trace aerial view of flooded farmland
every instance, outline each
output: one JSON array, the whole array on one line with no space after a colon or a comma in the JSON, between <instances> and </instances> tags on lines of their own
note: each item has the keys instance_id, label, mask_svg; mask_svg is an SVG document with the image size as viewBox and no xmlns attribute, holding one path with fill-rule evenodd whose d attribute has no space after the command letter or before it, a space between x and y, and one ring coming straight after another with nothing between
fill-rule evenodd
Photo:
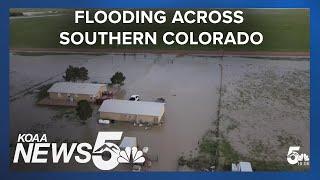
<instances>
[{"instance_id":1,"label":"aerial view of flooded farmland","mask_svg":"<svg viewBox=\"0 0 320 180\"><path fill-rule=\"evenodd\" d=\"M162 44L150 48L146 46L135 48L119 46L105 48L97 47L77 47L69 48L57 46L57 32L60 32L59 26L69 27L65 20L71 17L70 10L54 9L47 10L21 9L12 9L10 20L10 62L9 67L10 145L10 168L19 171L97 171L101 170L124 171L202 171L210 172L223 171L307 171L310 165L292 165L291 147L299 146L299 153L304 153L304 160L309 161L307 156L310 152L310 66L308 22L309 11L304 9L280 10L263 9L244 10L245 18L256 23L263 19L260 29L265 35L265 43L260 46L227 46L223 48L184 46L173 46L167 47ZM31 149L39 152L39 156L32 155ZM251 27L249 23L242 28ZM173 27L164 25L163 29ZM107 164L113 160L115 165ZM270 33L275 30L282 33Z\"/></svg>"},{"instance_id":2,"label":"aerial view of flooded farmland","mask_svg":"<svg viewBox=\"0 0 320 180\"><path fill-rule=\"evenodd\" d=\"M127 55L51 55L27 56L12 54L10 64L10 94L11 136L13 141L19 132L46 132L50 139L62 142L94 142L97 132L102 130L115 131L125 131L125 135L136 137L138 145L142 147L147 146L156 158L149 170L172 171L178 170L178 162L187 164L194 158L200 158L198 168L205 168L210 162L198 156L198 149L205 151L208 147L215 146L218 140L222 143L226 151L233 155L223 154L219 156L226 156L221 163L243 159L258 161L262 160L281 161L282 155L287 151L286 144L300 142L307 152L309 148L309 114L309 61L305 59L280 59L282 60L235 57L212 57L161 55L145 54ZM126 122L117 122L107 125L98 123L99 118L98 105L92 104L93 111L92 117L83 122L78 119L73 108L62 106L49 106L37 105L38 92L44 87L62 81L64 72L69 66L84 67L88 70L89 83L107 83L114 73L122 72L126 78L120 92L113 98L129 99L131 95L138 94L142 101L157 101L161 98L165 103L165 111L160 125L137 125Z\"/></svg>"}]
</instances>

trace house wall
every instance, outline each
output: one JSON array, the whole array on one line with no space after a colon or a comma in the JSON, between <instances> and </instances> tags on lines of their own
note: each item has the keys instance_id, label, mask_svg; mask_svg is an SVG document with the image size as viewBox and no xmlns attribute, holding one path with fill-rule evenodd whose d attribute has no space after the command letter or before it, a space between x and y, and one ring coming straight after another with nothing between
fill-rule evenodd
<instances>
[{"instance_id":1,"label":"house wall","mask_svg":"<svg viewBox=\"0 0 320 180\"><path fill-rule=\"evenodd\" d=\"M72 97L74 101L78 101L82 100L93 101L91 100L89 95L77 94L78 95L73 94L61 93L49 93L49 95L50 99L59 100L66 100L64 101L70 100L71 96ZM70 96L70 97L67 96L71 95Z\"/></svg>"},{"instance_id":2,"label":"house wall","mask_svg":"<svg viewBox=\"0 0 320 180\"><path fill-rule=\"evenodd\" d=\"M66 100L64 101L70 100L71 97L72 97L74 101L86 100L90 102L94 102L96 98L102 97L101 96L100 94L99 96L99 92L96 96L98 97L94 98L91 98L91 95L81 94L74 94L60 93L60 96L59 93L49 93L49 97L50 99L59 100ZM68 97L69 95L70 97Z\"/></svg>"},{"instance_id":3,"label":"house wall","mask_svg":"<svg viewBox=\"0 0 320 180\"><path fill-rule=\"evenodd\" d=\"M114 120L121 121L134 122L151 123L156 123L156 124L160 122L162 116L158 117L158 116L138 115L128 114L115 113L107 112L100 112L100 118L103 119Z\"/></svg>"},{"instance_id":4,"label":"house wall","mask_svg":"<svg viewBox=\"0 0 320 180\"><path fill-rule=\"evenodd\" d=\"M106 86L101 86L97 94L93 95L84 94L80 94L64 93L59 93L51 92L49 93L49 97L50 99L59 100L65 100L65 101L69 100L69 98L68 96L72 97L74 101L86 100L90 102L94 102L95 100L100 98L103 95L101 94L107 90ZM93 96L95 96L94 98L90 98Z\"/></svg>"}]
</instances>

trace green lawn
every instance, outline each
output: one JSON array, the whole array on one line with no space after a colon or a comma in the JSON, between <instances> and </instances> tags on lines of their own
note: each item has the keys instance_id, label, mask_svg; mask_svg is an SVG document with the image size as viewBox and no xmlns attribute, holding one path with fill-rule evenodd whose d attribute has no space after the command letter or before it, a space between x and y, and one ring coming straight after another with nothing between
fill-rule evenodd
<instances>
[{"instance_id":1,"label":"green lawn","mask_svg":"<svg viewBox=\"0 0 320 180\"><path fill-rule=\"evenodd\" d=\"M10 48L59 48L59 35L61 31L67 31L71 32L76 31L157 31L160 42L161 34L167 31L172 31L176 32L181 31L192 31L196 33L203 31L221 31L223 32L230 31L234 32L239 31L247 31L245 32L259 31L263 33L264 37L264 43L258 46L251 45L237 46L216 46L212 45L206 46L194 46L190 45L186 46L168 46L161 43L156 46L126 46L125 48L168 49L183 49L210 50L215 50L222 49L226 50L279 51L297 51L302 52L309 51L309 11L306 9L259 9L244 10L245 23L239 25L233 24L226 25L222 24L215 25L211 24L201 25L196 24L190 25L173 25L169 23L164 24L134 25L75 25L73 22L73 16L69 15L49 17L18 19L10 19ZM93 48L110 48L109 46L97 46ZM112 46L111 48L124 48L123 46ZM81 48L89 48L89 46L81 46ZM170 11L167 11L167 14L171 15Z\"/></svg>"}]
</instances>

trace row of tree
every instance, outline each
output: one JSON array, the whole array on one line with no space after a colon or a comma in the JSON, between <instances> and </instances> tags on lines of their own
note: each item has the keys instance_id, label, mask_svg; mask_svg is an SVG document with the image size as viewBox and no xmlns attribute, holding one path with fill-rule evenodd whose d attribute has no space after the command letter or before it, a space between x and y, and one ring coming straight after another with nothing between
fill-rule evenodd
<instances>
[{"instance_id":1,"label":"row of tree","mask_svg":"<svg viewBox=\"0 0 320 180\"><path fill-rule=\"evenodd\" d=\"M84 81L89 79L88 74L88 70L84 67L74 67L70 65L68 65L70 66L66 69L65 74L63 77L65 81L70 81L74 82L79 80Z\"/></svg>"},{"instance_id":2,"label":"row of tree","mask_svg":"<svg viewBox=\"0 0 320 180\"><path fill-rule=\"evenodd\" d=\"M88 70L84 67L76 67L69 65L70 66L66 69L65 74L63 77L65 81L69 81L73 82L80 81L84 81L89 79L88 74ZM116 72L110 79L111 83L108 85L117 85L121 86L124 85L124 82L126 78L123 74L122 72Z\"/></svg>"}]
</instances>

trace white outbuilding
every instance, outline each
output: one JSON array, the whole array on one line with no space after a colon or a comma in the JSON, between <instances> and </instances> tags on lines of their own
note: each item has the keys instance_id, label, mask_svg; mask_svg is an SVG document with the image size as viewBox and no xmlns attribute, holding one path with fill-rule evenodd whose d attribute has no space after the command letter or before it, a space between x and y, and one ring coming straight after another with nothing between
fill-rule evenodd
<instances>
[{"instance_id":1,"label":"white outbuilding","mask_svg":"<svg viewBox=\"0 0 320 180\"><path fill-rule=\"evenodd\" d=\"M137 138L135 137L124 137L119 146L121 149L125 149L127 147L131 147L129 148L136 147L137 147Z\"/></svg>"},{"instance_id":2,"label":"white outbuilding","mask_svg":"<svg viewBox=\"0 0 320 180\"><path fill-rule=\"evenodd\" d=\"M162 118L164 113L165 108L164 107L164 103L155 102L139 101L118 100L114 99L108 99L110 100L105 100L99 108L100 118L103 119L121 121L126 121L140 123L147 123L158 124Z\"/></svg>"},{"instance_id":3,"label":"white outbuilding","mask_svg":"<svg viewBox=\"0 0 320 180\"><path fill-rule=\"evenodd\" d=\"M239 162L238 164L232 163L232 171L237 172L253 172L252 167L250 162Z\"/></svg>"}]
</instances>

